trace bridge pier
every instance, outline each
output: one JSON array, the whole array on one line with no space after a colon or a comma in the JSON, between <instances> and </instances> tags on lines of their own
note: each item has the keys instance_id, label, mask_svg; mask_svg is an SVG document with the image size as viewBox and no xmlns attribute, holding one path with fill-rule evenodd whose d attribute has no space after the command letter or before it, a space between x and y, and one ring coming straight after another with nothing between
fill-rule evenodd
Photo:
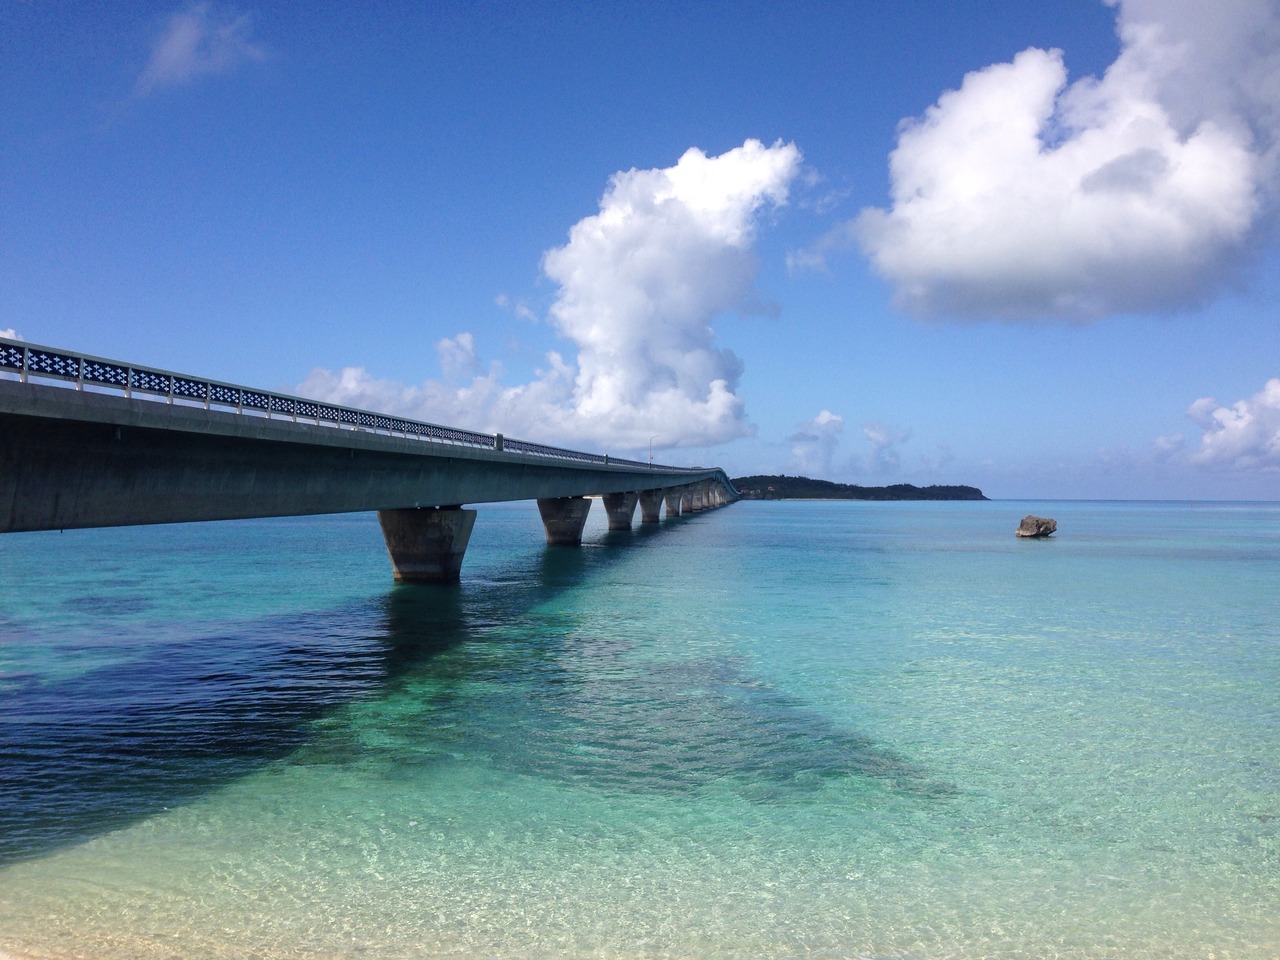
<instances>
[{"instance_id":1,"label":"bridge pier","mask_svg":"<svg viewBox=\"0 0 1280 960\"><path fill-rule=\"evenodd\" d=\"M464 556L476 517L477 510L451 506L436 508L380 509L378 516L392 564L395 582L411 583L446 583L458 581Z\"/></svg>"},{"instance_id":2,"label":"bridge pier","mask_svg":"<svg viewBox=\"0 0 1280 960\"><path fill-rule=\"evenodd\" d=\"M657 489L644 491L639 494L639 500L642 524L660 523L660 513L663 500L663 491Z\"/></svg>"},{"instance_id":3,"label":"bridge pier","mask_svg":"<svg viewBox=\"0 0 1280 960\"><path fill-rule=\"evenodd\" d=\"M602 498L608 519L608 529L612 531L621 531L630 530L639 494L634 492L604 494Z\"/></svg>"},{"instance_id":4,"label":"bridge pier","mask_svg":"<svg viewBox=\"0 0 1280 960\"><path fill-rule=\"evenodd\" d=\"M591 506L591 500L579 496L573 497L538 499L537 504L545 527L547 543L555 545L581 545L583 529Z\"/></svg>"},{"instance_id":5,"label":"bridge pier","mask_svg":"<svg viewBox=\"0 0 1280 960\"><path fill-rule=\"evenodd\" d=\"M681 512L681 503L682 495L679 488L670 488L665 491L666 517L670 518L679 516Z\"/></svg>"}]
</instances>

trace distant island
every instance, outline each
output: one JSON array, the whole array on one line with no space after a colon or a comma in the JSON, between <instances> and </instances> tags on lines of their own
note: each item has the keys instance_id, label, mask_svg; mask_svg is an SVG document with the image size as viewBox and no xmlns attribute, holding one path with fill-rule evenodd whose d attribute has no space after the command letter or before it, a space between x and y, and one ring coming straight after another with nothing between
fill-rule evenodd
<instances>
[{"instance_id":1,"label":"distant island","mask_svg":"<svg viewBox=\"0 0 1280 960\"><path fill-rule=\"evenodd\" d=\"M897 484L881 487L867 487L808 478L779 475L758 475L731 479L732 483L744 499L765 500L809 499L831 499L889 501L947 500L978 501L988 500L978 488L961 485L934 485L919 487L909 484Z\"/></svg>"}]
</instances>

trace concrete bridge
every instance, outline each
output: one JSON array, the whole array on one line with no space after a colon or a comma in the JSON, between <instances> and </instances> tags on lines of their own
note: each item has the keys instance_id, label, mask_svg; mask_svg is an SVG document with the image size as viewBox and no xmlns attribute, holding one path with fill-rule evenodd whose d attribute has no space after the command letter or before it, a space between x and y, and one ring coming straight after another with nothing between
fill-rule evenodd
<instances>
[{"instance_id":1,"label":"concrete bridge","mask_svg":"<svg viewBox=\"0 0 1280 960\"><path fill-rule=\"evenodd\" d=\"M738 498L728 476L719 468L685 468L618 459L411 420L0 338L0 533L204 520L377 511L397 581L457 581L477 511L462 505L536 499L550 544L579 545L592 498L601 497L611 530L630 530L638 505L641 523L659 523L664 504L667 518L719 506Z\"/></svg>"}]
</instances>

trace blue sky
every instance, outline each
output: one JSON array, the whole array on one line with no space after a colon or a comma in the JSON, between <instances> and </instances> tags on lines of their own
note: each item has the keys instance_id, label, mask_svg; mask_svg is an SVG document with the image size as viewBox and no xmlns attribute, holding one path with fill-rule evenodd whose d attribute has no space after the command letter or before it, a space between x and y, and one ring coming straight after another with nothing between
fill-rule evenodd
<instances>
[{"instance_id":1,"label":"blue sky","mask_svg":"<svg viewBox=\"0 0 1280 960\"><path fill-rule=\"evenodd\" d=\"M1275 226L1280 92L1280 6L1275 0L1060 2L903 3L5 4L1 9L0 330L40 343L618 455L656 455L669 462L724 465L731 473L800 473L853 483L972 483L994 497L1280 499L1280 253Z\"/></svg>"}]
</instances>

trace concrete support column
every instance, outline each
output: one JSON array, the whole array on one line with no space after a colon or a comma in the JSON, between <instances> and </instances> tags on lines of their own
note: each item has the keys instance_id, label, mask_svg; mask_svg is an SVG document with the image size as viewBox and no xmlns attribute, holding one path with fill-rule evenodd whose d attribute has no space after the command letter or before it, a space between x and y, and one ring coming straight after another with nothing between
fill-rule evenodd
<instances>
[{"instance_id":1,"label":"concrete support column","mask_svg":"<svg viewBox=\"0 0 1280 960\"><path fill-rule=\"evenodd\" d=\"M458 581L465 552L474 525L476 510L450 506L438 508L379 510L378 516L392 564L394 581L410 583L445 583Z\"/></svg>"},{"instance_id":2,"label":"concrete support column","mask_svg":"<svg viewBox=\"0 0 1280 960\"><path fill-rule=\"evenodd\" d=\"M681 502L682 496L679 488L672 488L665 491L666 512L667 518L679 516L681 512Z\"/></svg>"},{"instance_id":3,"label":"concrete support column","mask_svg":"<svg viewBox=\"0 0 1280 960\"><path fill-rule=\"evenodd\" d=\"M592 502L584 497L544 498L537 501L546 532L547 543L559 545L577 545L581 544L583 530Z\"/></svg>"},{"instance_id":4,"label":"concrete support column","mask_svg":"<svg viewBox=\"0 0 1280 960\"><path fill-rule=\"evenodd\" d=\"M697 485L691 491L690 497L691 499L691 510L695 512L702 511L707 507L704 498L704 489L701 485Z\"/></svg>"},{"instance_id":5,"label":"concrete support column","mask_svg":"<svg viewBox=\"0 0 1280 960\"><path fill-rule=\"evenodd\" d=\"M660 514L663 498L662 490L649 490L640 492L639 497L642 524L660 523Z\"/></svg>"},{"instance_id":6,"label":"concrete support column","mask_svg":"<svg viewBox=\"0 0 1280 960\"><path fill-rule=\"evenodd\" d=\"M637 491L625 493L613 493L602 495L603 503L607 513L609 530L614 531L630 530L639 495Z\"/></svg>"},{"instance_id":7,"label":"concrete support column","mask_svg":"<svg viewBox=\"0 0 1280 960\"><path fill-rule=\"evenodd\" d=\"M694 511L693 498L694 495L691 487L686 487L681 490L681 512L686 514Z\"/></svg>"}]
</instances>

